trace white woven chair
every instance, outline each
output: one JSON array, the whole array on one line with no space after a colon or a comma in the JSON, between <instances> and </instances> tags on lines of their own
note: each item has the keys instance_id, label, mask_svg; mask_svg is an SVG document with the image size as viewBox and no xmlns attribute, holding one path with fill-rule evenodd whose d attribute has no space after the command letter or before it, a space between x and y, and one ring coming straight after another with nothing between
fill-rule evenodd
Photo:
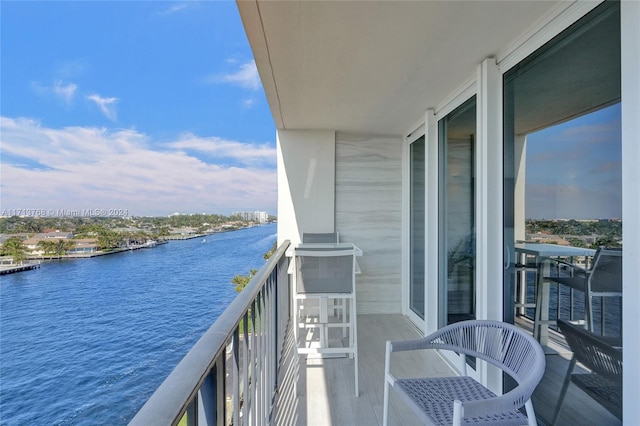
<instances>
[{"instance_id":1,"label":"white woven chair","mask_svg":"<svg viewBox=\"0 0 640 426\"><path fill-rule=\"evenodd\" d=\"M483 320L461 321L445 327L422 339L397 342L388 341L386 348L384 401L384 426L388 424L389 398L390 386L397 391L425 424L448 425L459 425L463 423L481 423L499 425L537 424L533 407L530 397L545 372L545 356L539 343L523 330L507 323ZM463 357L464 370L461 376L447 377L398 379L390 373L391 353L420 349L434 349L455 351ZM466 374L465 356L473 356L500 368L517 382L517 386L505 394L498 396ZM518 410L525 406L526 416Z\"/></svg>"}]
</instances>

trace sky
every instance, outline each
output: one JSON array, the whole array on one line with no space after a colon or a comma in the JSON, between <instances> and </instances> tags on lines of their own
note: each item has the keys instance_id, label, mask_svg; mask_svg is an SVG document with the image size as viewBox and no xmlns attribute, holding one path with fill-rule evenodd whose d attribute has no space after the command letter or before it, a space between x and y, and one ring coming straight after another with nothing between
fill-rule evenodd
<instances>
[{"instance_id":1,"label":"sky","mask_svg":"<svg viewBox=\"0 0 640 426\"><path fill-rule=\"evenodd\" d=\"M238 210L262 210L276 215L277 194L275 128L236 6L234 1L0 1L0 214L33 211L125 211L132 216L148 215L161 216L177 212L230 214ZM535 219L570 218L621 218L620 104L529 135L527 146L526 217Z\"/></svg>"},{"instance_id":2,"label":"sky","mask_svg":"<svg viewBox=\"0 0 640 426\"><path fill-rule=\"evenodd\" d=\"M608 219L622 217L621 134L621 105L620 103L531 134L527 137L526 168L525 214L528 219Z\"/></svg>"},{"instance_id":3,"label":"sky","mask_svg":"<svg viewBox=\"0 0 640 426\"><path fill-rule=\"evenodd\" d=\"M173 213L212 213L230 215L233 211L260 210L275 214L277 197L275 128L235 2L229 1L40 1L5 1L0 2L0 168L1 210L44 210L51 213L66 210L126 210L130 216L161 216Z\"/></svg>"}]
</instances>

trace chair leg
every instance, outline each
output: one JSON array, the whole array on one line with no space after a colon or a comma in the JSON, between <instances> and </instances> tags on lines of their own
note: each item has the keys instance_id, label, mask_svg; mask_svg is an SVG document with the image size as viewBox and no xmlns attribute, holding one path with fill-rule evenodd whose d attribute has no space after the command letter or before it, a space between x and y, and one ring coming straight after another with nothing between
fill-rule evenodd
<instances>
[{"instance_id":1,"label":"chair leg","mask_svg":"<svg viewBox=\"0 0 640 426\"><path fill-rule=\"evenodd\" d=\"M384 393L383 414L383 426L388 426L388 416L389 394L389 384L386 378L385 377Z\"/></svg>"},{"instance_id":2,"label":"chair leg","mask_svg":"<svg viewBox=\"0 0 640 426\"><path fill-rule=\"evenodd\" d=\"M576 360L575 356L572 356L570 363L568 367L558 400L552 419L551 424L552 426L555 425L567 390L571 380L571 375L575 366L577 360Z\"/></svg>"},{"instance_id":3,"label":"chair leg","mask_svg":"<svg viewBox=\"0 0 640 426\"><path fill-rule=\"evenodd\" d=\"M537 421L531 399L529 399L525 404L526 413L527 413L528 422L528 426L537 426Z\"/></svg>"},{"instance_id":4,"label":"chair leg","mask_svg":"<svg viewBox=\"0 0 640 426\"><path fill-rule=\"evenodd\" d=\"M461 426L462 418L462 402L456 399L454 402L453 407L453 412L452 425L455 426Z\"/></svg>"},{"instance_id":5,"label":"chair leg","mask_svg":"<svg viewBox=\"0 0 640 426\"><path fill-rule=\"evenodd\" d=\"M390 366L391 346L391 342L387 341L386 345L385 368L384 398L383 409L383 426L388 426L389 404L389 382Z\"/></svg>"},{"instance_id":6,"label":"chair leg","mask_svg":"<svg viewBox=\"0 0 640 426\"><path fill-rule=\"evenodd\" d=\"M355 298L352 299L352 306L351 315L353 316L352 321L353 326L350 334L353 336L354 366L355 384L354 382L355 392L355 396L358 397L359 395L359 380L358 357L358 353L357 330L357 319L356 315Z\"/></svg>"},{"instance_id":7,"label":"chair leg","mask_svg":"<svg viewBox=\"0 0 640 426\"><path fill-rule=\"evenodd\" d=\"M594 331L593 324L592 297L590 289L588 289L584 296L585 300L585 313L587 326L589 331L592 332Z\"/></svg>"}]
</instances>

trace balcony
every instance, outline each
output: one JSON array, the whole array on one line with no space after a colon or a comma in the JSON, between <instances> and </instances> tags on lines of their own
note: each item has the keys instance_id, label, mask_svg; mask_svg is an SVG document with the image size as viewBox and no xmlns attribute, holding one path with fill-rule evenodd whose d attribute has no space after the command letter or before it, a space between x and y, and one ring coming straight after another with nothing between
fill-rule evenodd
<instances>
[{"instance_id":1,"label":"balcony","mask_svg":"<svg viewBox=\"0 0 640 426\"><path fill-rule=\"evenodd\" d=\"M404 315L397 314L371 314L358 316L359 373L360 395L354 398L353 360L346 358L306 358L296 354L291 319L288 266L289 259L284 255L289 243L285 242L256 275L252 281L194 346L133 419L130 425L233 425L244 424L307 425L382 425L385 344L386 340L402 340L418 338L421 334ZM560 334L550 333L555 347L566 348L547 355L547 373L534 395L534 406L540 419L550 418L570 356ZM453 368L438 354L432 351L395 353L390 370L399 378L420 375L441 376L455 374ZM619 424L618 420L576 388L570 386L560 419L559 424ZM397 396L391 392L389 425L416 424L418 420ZM530 321L520 318L519 325L531 328Z\"/></svg>"}]
</instances>

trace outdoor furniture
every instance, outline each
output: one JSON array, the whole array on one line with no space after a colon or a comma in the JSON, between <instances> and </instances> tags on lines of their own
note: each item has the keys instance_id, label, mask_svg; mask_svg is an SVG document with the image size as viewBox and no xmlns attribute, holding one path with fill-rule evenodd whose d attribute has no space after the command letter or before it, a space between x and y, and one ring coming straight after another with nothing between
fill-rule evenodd
<instances>
[{"instance_id":1,"label":"outdoor furniture","mask_svg":"<svg viewBox=\"0 0 640 426\"><path fill-rule=\"evenodd\" d=\"M339 232L334 232L332 233L303 233L302 239L302 243L339 243ZM325 299L322 301L327 303L327 309L333 309L334 316L344 315L345 304L343 299ZM312 258L308 258L308 262L313 262ZM343 329L343 334L346 334L346 328Z\"/></svg>"},{"instance_id":2,"label":"outdoor furniture","mask_svg":"<svg viewBox=\"0 0 640 426\"><path fill-rule=\"evenodd\" d=\"M604 335L604 297L622 297L622 248L606 248L602 247L597 250L594 256L591 269L587 269L574 265L565 263L572 271L571 276L549 276L544 279L561 284L584 293L585 307L585 318L588 330L594 331L593 320L593 297L602 297L601 314L601 334Z\"/></svg>"},{"instance_id":3,"label":"outdoor furniture","mask_svg":"<svg viewBox=\"0 0 640 426\"><path fill-rule=\"evenodd\" d=\"M514 266L516 274L515 286L514 297L515 295L514 306L516 310L516 314L525 315L526 313L526 308L536 308L535 297L533 302L527 302L527 277L529 272L534 272L535 280L537 282L538 265L536 263L536 257L525 253L518 253L517 260Z\"/></svg>"},{"instance_id":4,"label":"outdoor furniture","mask_svg":"<svg viewBox=\"0 0 640 426\"><path fill-rule=\"evenodd\" d=\"M360 271L355 256L362 256L362 251L352 243L303 243L289 250L287 254L293 258L289 271L293 275L294 331L298 354L318 354L326 356L347 355L354 359L355 395L359 395L358 376L357 324L355 276ZM340 300L342 304L338 306L341 315L329 315L329 307L329 301ZM330 331L342 328L343 333L334 333Z\"/></svg>"},{"instance_id":5,"label":"outdoor furniture","mask_svg":"<svg viewBox=\"0 0 640 426\"><path fill-rule=\"evenodd\" d=\"M484 320L471 320L451 324L422 339L396 342L388 341L386 348L384 406L383 423L387 426L388 420L390 386L394 388L425 424L459 425L463 422L494 424L536 424L536 418L530 397L545 372L545 356L539 343L522 329L508 323ZM436 349L453 351L461 355L463 368L462 376L425 378L396 378L390 372L391 353L419 349ZM472 356L496 366L509 375L517 382L517 386L500 397L467 375L466 366L466 356ZM526 416L519 411L523 405L526 409Z\"/></svg>"},{"instance_id":6,"label":"outdoor furniture","mask_svg":"<svg viewBox=\"0 0 640 426\"><path fill-rule=\"evenodd\" d=\"M558 325L573 353L564 381L556 408L553 417L552 424L556 423L565 396L570 382L572 382L578 387L599 403L620 420L622 420L622 356L621 341L596 335L581 327L562 320L558 320ZM586 373L574 373L574 367L578 361L592 372Z\"/></svg>"},{"instance_id":7,"label":"outdoor furniture","mask_svg":"<svg viewBox=\"0 0 640 426\"><path fill-rule=\"evenodd\" d=\"M536 296L534 322L534 336L543 346L547 346L548 336L548 325L556 321L549 321L549 303L550 281L546 278L550 276L551 267L552 263L556 265L560 258L591 257L595 255L596 250L585 248L552 244L525 242L523 243L516 243L514 247L517 254L522 255L530 255L535 258L536 274L536 284L535 292Z\"/></svg>"},{"instance_id":8,"label":"outdoor furniture","mask_svg":"<svg viewBox=\"0 0 640 426\"><path fill-rule=\"evenodd\" d=\"M303 233L302 242L305 243L339 243L339 234L336 232L332 233Z\"/></svg>"}]
</instances>

